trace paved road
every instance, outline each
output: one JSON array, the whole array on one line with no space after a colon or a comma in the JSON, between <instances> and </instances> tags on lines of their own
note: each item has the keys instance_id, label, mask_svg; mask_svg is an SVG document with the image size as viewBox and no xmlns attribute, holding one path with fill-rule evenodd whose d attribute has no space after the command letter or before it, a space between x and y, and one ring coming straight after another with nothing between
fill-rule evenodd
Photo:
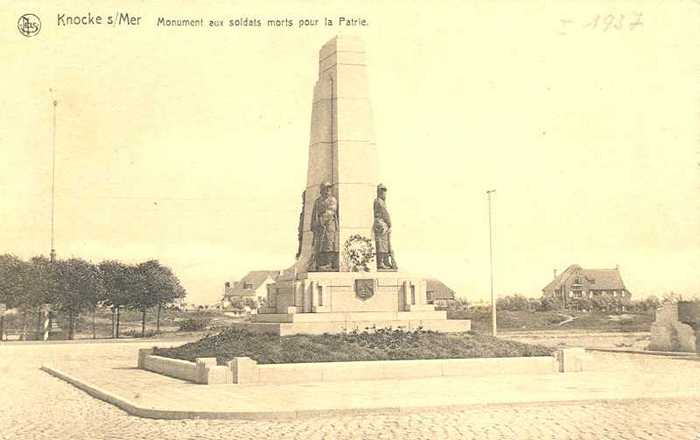
<instances>
[{"instance_id":1,"label":"paved road","mask_svg":"<svg viewBox=\"0 0 700 440\"><path fill-rule=\"evenodd\" d=\"M135 344L91 344L87 345L21 346L0 346L0 440L47 439L215 439L248 438L287 439L387 439L400 438L423 439L454 438L504 439L647 439L700 440L700 399L643 400L576 404L536 404L475 408L466 410L432 411L403 415L385 415L326 417L288 421L222 421L200 420L170 421L142 419L130 416L110 405L97 400L65 383L38 370L42 361L91 358L98 362L101 357L132 356Z\"/></svg>"}]
</instances>

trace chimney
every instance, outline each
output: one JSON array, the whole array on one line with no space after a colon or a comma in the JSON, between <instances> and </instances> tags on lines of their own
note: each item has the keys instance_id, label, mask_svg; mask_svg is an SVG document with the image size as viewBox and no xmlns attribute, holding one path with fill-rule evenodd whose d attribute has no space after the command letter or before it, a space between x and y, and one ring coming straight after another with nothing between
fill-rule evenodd
<instances>
[{"instance_id":1,"label":"chimney","mask_svg":"<svg viewBox=\"0 0 700 440\"><path fill-rule=\"evenodd\" d=\"M555 280L557 276L557 269L555 269L557 268L553 269L553 276Z\"/></svg>"}]
</instances>

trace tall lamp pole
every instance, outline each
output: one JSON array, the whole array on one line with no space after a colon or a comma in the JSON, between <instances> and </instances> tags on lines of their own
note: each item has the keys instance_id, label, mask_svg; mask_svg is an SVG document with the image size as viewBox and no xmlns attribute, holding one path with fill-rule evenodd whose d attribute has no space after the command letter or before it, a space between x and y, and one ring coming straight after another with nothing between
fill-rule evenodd
<instances>
[{"instance_id":1,"label":"tall lamp pole","mask_svg":"<svg viewBox=\"0 0 700 440\"><path fill-rule=\"evenodd\" d=\"M52 150L52 163L51 186L51 239L50 262L54 262L56 256L54 234L55 199L55 167L56 145L56 108L58 103L56 99L54 98L52 89L50 89L52 96L53 118Z\"/></svg>"},{"instance_id":2,"label":"tall lamp pole","mask_svg":"<svg viewBox=\"0 0 700 440\"><path fill-rule=\"evenodd\" d=\"M491 205L492 195L496 190L495 189L486 191L488 199L489 236L490 264L490 284L492 321L492 335L497 337L497 324L496 303L494 293L494 279L493 260L492 215L492 210Z\"/></svg>"}]
</instances>

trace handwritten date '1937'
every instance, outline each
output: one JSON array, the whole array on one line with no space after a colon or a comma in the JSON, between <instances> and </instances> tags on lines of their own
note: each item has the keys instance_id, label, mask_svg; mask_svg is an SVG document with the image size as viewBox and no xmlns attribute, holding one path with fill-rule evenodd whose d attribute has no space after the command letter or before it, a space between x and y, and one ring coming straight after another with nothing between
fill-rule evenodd
<instances>
[{"instance_id":1,"label":"handwritten date '1937'","mask_svg":"<svg viewBox=\"0 0 700 440\"><path fill-rule=\"evenodd\" d=\"M592 18L581 21L577 21L571 18L564 18L560 19L560 24L559 35L566 35L573 31L580 29L591 31L611 32L616 31L633 31L639 28L643 27L642 16L642 12L636 12L626 15L621 13L617 14L595 14Z\"/></svg>"}]
</instances>

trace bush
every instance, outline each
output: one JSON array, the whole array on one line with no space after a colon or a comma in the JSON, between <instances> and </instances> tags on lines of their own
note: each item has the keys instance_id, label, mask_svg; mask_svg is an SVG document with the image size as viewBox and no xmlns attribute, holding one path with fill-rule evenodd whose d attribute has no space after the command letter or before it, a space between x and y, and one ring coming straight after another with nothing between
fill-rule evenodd
<instances>
[{"instance_id":1,"label":"bush","mask_svg":"<svg viewBox=\"0 0 700 440\"><path fill-rule=\"evenodd\" d=\"M146 330L142 337L142 331L141 330L133 329L129 329L123 332L120 332L122 336L129 337L137 338L146 337L144 338L152 337L156 336L158 334L155 330L149 329L151 330Z\"/></svg>"},{"instance_id":2,"label":"bush","mask_svg":"<svg viewBox=\"0 0 700 440\"><path fill-rule=\"evenodd\" d=\"M526 311L530 310L530 301L524 295L514 294L516 295L507 296L497 299L497 310L516 311Z\"/></svg>"},{"instance_id":3,"label":"bush","mask_svg":"<svg viewBox=\"0 0 700 440\"><path fill-rule=\"evenodd\" d=\"M195 342L172 348L158 348L154 353L158 355L192 361L198 357L216 357L220 365L236 357L247 356L263 364L307 362L321 362L420 359L539 356L551 355L552 348L526 344L470 333L445 334L420 329L412 331L390 329L368 329L361 332L355 331L343 334L304 335L278 336L266 334L259 335L236 329L228 329L216 335L209 335Z\"/></svg>"},{"instance_id":4,"label":"bush","mask_svg":"<svg viewBox=\"0 0 700 440\"><path fill-rule=\"evenodd\" d=\"M206 330L209 326L211 322L211 318L207 317L200 316L187 319L179 323L179 331L197 331Z\"/></svg>"},{"instance_id":5,"label":"bush","mask_svg":"<svg viewBox=\"0 0 700 440\"><path fill-rule=\"evenodd\" d=\"M540 304L538 309L536 310L541 311L551 311L556 310L560 308L560 304L554 299L550 297L542 297L540 300Z\"/></svg>"}]
</instances>

